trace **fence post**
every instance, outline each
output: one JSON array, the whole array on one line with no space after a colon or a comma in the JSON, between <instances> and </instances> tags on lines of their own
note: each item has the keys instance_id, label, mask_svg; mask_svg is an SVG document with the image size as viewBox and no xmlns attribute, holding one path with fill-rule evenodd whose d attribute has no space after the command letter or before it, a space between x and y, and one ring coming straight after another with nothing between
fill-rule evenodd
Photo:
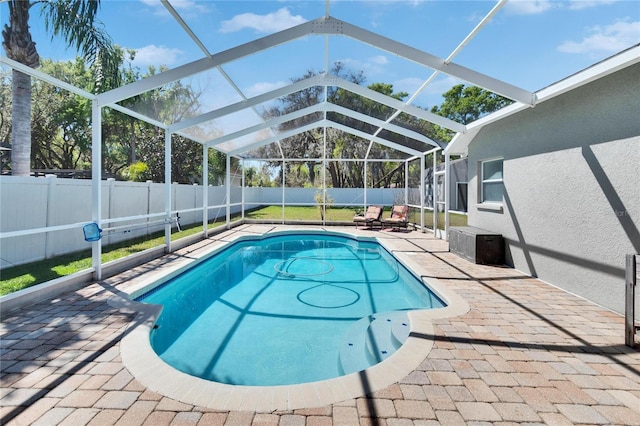
<instances>
[{"instance_id":1,"label":"fence post","mask_svg":"<svg viewBox=\"0 0 640 426\"><path fill-rule=\"evenodd\" d=\"M117 196L115 193L115 185L116 181L115 178L107 178L108 189L108 193L107 202L108 203L107 210L107 219L112 219L116 217L117 208L116 203L119 201ZM114 239L108 234L105 243L105 245L111 244Z\"/></svg>"},{"instance_id":2,"label":"fence post","mask_svg":"<svg viewBox=\"0 0 640 426\"><path fill-rule=\"evenodd\" d=\"M150 218L147 216L151 214L152 196L152 185L153 181L151 180L146 180L147 187L146 200L146 208L147 220L146 218L147 225L145 231L145 235L150 235L151 233L150 228L148 224L150 222Z\"/></svg>"},{"instance_id":3,"label":"fence post","mask_svg":"<svg viewBox=\"0 0 640 426\"><path fill-rule=\"evenodd\" d=\"M626 301L625 308L625 345L633 348L635 344L635 335L636 331L635 322L635 298L636 282L637 278L636 273L636 256L633 254L626 254L625 279L625 297Z\"/></svg>"},{"instance_id":4,"label":"fence post","mask_svg":"<svg viewBox=\"0 0 640 426\"><path fill-rule=\"evenodd\" d=\"M55 187L57 183L57 177L54 173L45 175L47 182L47 194L45 227L54 226L54 220L55 208L58 206L54 203L56 199L55 194ZM45 259L48 259L54 256L55 250L51 247L54 245L51 243L52 237L51 232L45 232Z\"/></svg>"}]
</instances>

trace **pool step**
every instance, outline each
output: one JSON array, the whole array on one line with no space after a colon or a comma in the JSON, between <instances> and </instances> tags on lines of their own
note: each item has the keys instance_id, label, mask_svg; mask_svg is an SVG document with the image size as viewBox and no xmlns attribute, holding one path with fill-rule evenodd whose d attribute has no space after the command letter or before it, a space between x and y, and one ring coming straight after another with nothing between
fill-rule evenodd
<instances>
[{"instance_id":1,"label":"pool step","mask_svg":"<svg viewBox=\"0 0 640 426\"><path fill-rule=\"evenodd\" d=\"M391 330L392 336L395 341L399 347L404 343L409 336L410 332L410 325L408 316L406 311L401 311L403 315L399 315L392 321Z\"/></svg>"},{"instance_id":2,"label":"pool step","mask_svg":"<svg viewBox=\"0 0 640 426\"><path fill-rule=\"evenodd\" d=\"M363 370L389 357L399 348L409 335L409 323L406 311L391 311L365 317L352 325L345 335L339 351L339 362L342 372L346 374Z\"/></svg>"}]
</instances>

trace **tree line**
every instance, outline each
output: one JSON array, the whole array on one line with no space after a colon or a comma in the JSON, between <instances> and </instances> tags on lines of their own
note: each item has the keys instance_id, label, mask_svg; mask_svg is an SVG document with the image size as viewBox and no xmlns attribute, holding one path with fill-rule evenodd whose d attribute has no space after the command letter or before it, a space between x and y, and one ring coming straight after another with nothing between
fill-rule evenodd
<instances>
[{"instance_id":1,"label":"tree line","mask_svg":"<svg viewBox=\"0 0 640 426\"><path fill-rule=\"evenodd\" d=\"M92 142L91 101L40 80L32 80L31 123L31 168L35 170L49 170L60 169L87 170L91 168L91 146ZM102 142L103 170L106 175L126 180L142 181L147 180L164 181L164 130L109 108L103 108L102 119ZM194 114L199 107L197 94L189 87L177 82L125 101L122 106L144 105L146 110L137 112L148 114L159 120L177 120ZM195 183L194 178L202 163L202 149L200 145L175 134L172 139L172 180L183 183ZM94 71L83 58L77 57L74 61L58 62L41 60L40 71L85 90L89 90L95 79ZM0 140L4 146L9 146L12 122L10 102L11 80L9 73L3 72L0 78L0 100ZM143 75L139 70L126 65L125 55L129 54L131 60L134 53L120 51L119 80L126 84L162 71L151 66ZM3 155L3 171L9 169L10 165L8 156Z\"/></svg>"}]
</instances>

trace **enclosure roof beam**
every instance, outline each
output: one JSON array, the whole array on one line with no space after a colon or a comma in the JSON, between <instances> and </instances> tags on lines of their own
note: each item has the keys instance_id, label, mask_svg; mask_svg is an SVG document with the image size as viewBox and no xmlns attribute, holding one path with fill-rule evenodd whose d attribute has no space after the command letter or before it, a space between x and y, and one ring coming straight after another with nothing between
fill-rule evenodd
<instances>
[{"instance_id":1,"label":"enclosure roof beam","mask_svg":"<svg viewBox=\"0 0 640 426\"><path fill-rule=\"evenodd\" d=\"M324 102L305 108L304 108L259 124L231 133L210 140L204 143L210 146L223 143L269 128L317 112L325 112L330 111L345 115L358 120L366 122L375 126L379 126L383 125L388 130L393 132L429 145L438 146L436 142L414 131L399 126L386 123L374 118L328 102Z\"/></svg>"},{"instance_id":2,"label":"enclosure roof beam","mask_svg":"<svg viewBox=\"0 0 640 426\"><path fill-rule=\"evenodd\" d=\"M256 125L245 128L235 132L231 133L206 141L205 144L211 146L223 143L245 136L249 134L258 132L265 129L270 128L289 121L317 112L321 112L325 110L323 103L320 103L315 105L308 107L286 114Z\"/></svg>"},{"instance_id":3,"label":"enclosure roof beam","mask_svg":"<svg viewBox=\"0 0 640 426\"><path fill-rule=\"evenodd\" d=\"M478 72L451 62L447 62L443 59L420 50L340 20L331 17L322 21L313 21L314 30L320 32L339 35L344 35L422 65L481 87L490 91L531 106L535 105L535 97L533 93Z\"/></svg>"},{"instance_id":4,"label":"enclosure roof beam","mask_svg":"<svg viewBox=\"0 0 640 426\"><path fill-rule=\"evenodd\" d=\"M366 140L371 140L393 149L412 155L420 155L421 152L387 140L378 136L374 137L366 133L327 119L320 119L300 127L283 132L275 136L270 137L231 151L226 153L230 155L237 155L240 153L255 149L265 145L315 129L325 127L331 127L359 137Z\"/></svg>"},{"instance_id":5,"label":"enclosure roof beam","mask_svg":"<svg viewBox=\"0 0 640 426\"><path fill-rule=\"evenodd\" d=\"M363 139L371 141L376 142L382 145L405 153L413 156L420 155L420 151L416 150L380 137L369 134L342 124L334 122L331 120L324 120L327 122L326 127L331 127L351 134L359 137Z\"/></svg>"},{"instance_id":6,"label":"enclosure roof beam","mask_svg":"<svg viewBox=\"0 0 640 426\"><path fill-rule=\"evenodd\" d=\"M325 110L341 114L373 125L407 137L433 146L440 146L437 142L417 132L394 124L388 123L384 121L358 112L326 101Z\"/></svg>"},{"instance_id":7,"label":"enclosure roof beam","mask_svg":"<svg viewBox=\"0 0 640 426\"><path fill-rule=\"evenodd\" d=\"M257 53L311 34L314 20L304 23L235 47L169 70L103 93L98 96L103 103L112 103L121 101L181 79L247 56ZM316 20L324 20L323 17Z\"/></svg>"},{"instance_id":8,"label":"enclosure roof beam","mask_svg":"<svg viewBox=\"0 0 640 426\"><path fill-rule=\"evenodd\" d=\"M407 45L395 41L331 17L322 17L279 32L238 46L190 63L180 66L98 95L100 103L115 103L172 82L227 63L309 35L344 35L410 60L419 64L458 78L522 103L533 105L535 99L532 93L464 67L450 62Z\"/></svg>"},{"instance_id":9,"label":"enclosure roof beam","mask_svg":"<svg viewBox=\"0 0 640 426\"><path fill-rule=\"evenodd\" d=\"M298 81L291 84L221 108L184 120L169 126L170 132L175 132L246 109L271 100L315 86L336 86L357 94L395 109L399 109L406 113L457 132L464 132L466 126L449 119L411 105L407 105L391 97L335 76L325 75L317 75L306 79Z\"/></svg>"},{"instance_id":10,"label":"enclosure roof beam","mask_svg":"<svg viewBox=\"0 0 640 426\"><path fill-rule=\"evenodd\" d=\"M464 125L442 116L430 112L412 105L408 105L401 101L373 90L337 77L331 77L334 81L332 85L337 86L375 101L390 107L438 125L456 132L464 132L466 129Z\"/></svg>"},{"instance_id":11,"label":"enclosure roof beam","mask_svg":"<svg viewBox=\"0 0 640 426\"><path fill-rule=\"evenodd\" d=\"M38 70L27 66L0 54L0 63L4 63L12 68L37 79L44 81L55 86L66 90L89 100L94 100L98 97L91 93L81 89Z\"/></svg>"},{"instance_id":12,"label":"enclosure roof beam","mask_svg":"<svg viewBox=\"0 0 640 426\"><path fill-rule=\"evenodd\" d=\"M465 38L452 52L444 61L445 64L450 63L462 50L489 22L508 1L509 0L499 0L491 10L476 26ZM438 70L434 70L433 72L422 84L409 98L405 103L407 105L412 104L415 100L433 81L440 73ZM385 121L389 122L393 121L401 112L401 110L397 110ZM382 130L382 126L375 132L376 136Z\"/></svg>"},{"instance_id":13,"label":"enclosure roof beam","mask_svg":"<svg viewBox=\"0 0 640 426\"><path fill-rule=\"evenodd\" d=\"M209 51L199 38L195 34L182 17L169 2L168 0L160 0L164 6L177 22L185 31L189 36L203 52L207 57L211 57L211 53Z\"/></svg>"},{"instance_id":14,"label":"enclosure roof beam","mask_svg":"<svg viewBox=\"0 0 640 426\"><path fill-rule=\"evenodd\" d=\"M178 131L187 128L234 113L238 112L286 95L300 91L310 87L322 85L324 78L323 74L302 80L280 88L226 106L191 118L186 119L169 126L172 131Z\"/></svg>"},{"instance_id":15,"label":"enclosure roof beam","mask_svg":"<svg viewBox=\"0 0 640 426\"><path fill-rule=\"evenodd\" d=\"M237 155L243 152L258 148L265 145L276 142L280 140L285 138L294 136L317 128L322 127L322 123L325 119L320 119L303 126L287 131L283 132L276 136L269 137L238 149L227 152L228 155Z\"/></svg>"},{"instance_id":16,"label":"enclosure roof beam","mask_svg":"<svg viewBox=\"0 0 640 426\"><path fill-rule=\"evenodd\" d=\"M129 116L158 127L166 130L167 126L166 124L156 120L152 119L145 115L132 110L126 107L122 106L118 104L110 104L104 106L116 110Z\"/></svg>"}]
</instances>

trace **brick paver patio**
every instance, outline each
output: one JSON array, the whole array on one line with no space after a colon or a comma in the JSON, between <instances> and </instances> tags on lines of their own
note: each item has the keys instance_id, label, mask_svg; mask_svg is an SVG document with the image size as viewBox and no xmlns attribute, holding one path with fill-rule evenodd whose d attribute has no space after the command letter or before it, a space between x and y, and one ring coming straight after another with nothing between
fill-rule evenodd
<instances>
[{"instance_id":1,"label":"brick paver patio","mask_svg":"<svg viewBox=\"0 0 640 426\"><path fill-rule=\"evenodd\" d=\"M186 404L146 389L130 373L121 361L120 342L134 316L130 311L121 311L107 303L118 285L133 280L168 259L159 260L46 302L27 307L2 319L1 333L0 424L17 425L190 425L420 425L597 424L640 425L640 351L625 347L623 317L509 268L475 265L448 252L446 243L421 232L373 232L364 230L357 233L407 240L398 246L416 258L427 272L425 280L436 279L465 299L471 307L463 316L434 320L434 335L419 336L435 343L425 360L401 381L375 393L321 407L264 413L213 410ZM243 225L213 239L238 232L263 232L266 226Z\"/></svg>"}]
</instances>

